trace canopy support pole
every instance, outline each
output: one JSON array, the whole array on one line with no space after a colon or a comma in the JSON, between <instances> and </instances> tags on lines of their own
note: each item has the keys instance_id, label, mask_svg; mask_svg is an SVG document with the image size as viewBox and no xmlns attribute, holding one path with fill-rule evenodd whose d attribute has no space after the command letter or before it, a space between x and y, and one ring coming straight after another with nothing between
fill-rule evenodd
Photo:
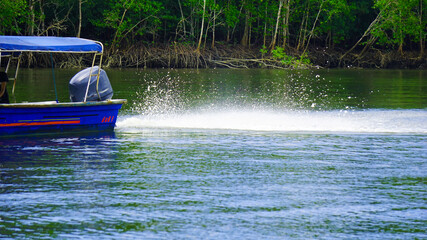
<instances>
[{"instance_id":1,"label":"canopy support pole","mask_svg":"<svg viewBox=\"0 0 427 240\"><path fill-rule=\"evenodd\" d=\"M54 71L54 63L52 53L50 53L52 68L52 73L54 84L54 88L56 100L56 103L59 103L58 98L57 89L55 76Z\"/></svg>"},{"instance_id":2,"label":"canopy support pole","mask_svg":"<svg viewBox=\"0 0 427 240\"><path fill-rule=\"evenodd\" d=\"M6 72L7 73L9 69L11 61L14 59L17 59L17 64L16 66L15 75L13 79L14 81L12 89L12 95L14 95L16 82L17 80L20 64L22 53L21 54L20 52L18 57L14 57L12 52L7 65Z\"/></svg>"},{"instance_id":3,"label":"canopy support pole","mask_svg":"<svg viewBox=\"0 0 427 240\"><path fill-rule=\"evenodd\" d=\"M96 58L96 55L100 55L98 72L97 75L97 82L96 89L98 96L99 100L101 100L101 97L99 93L99 83L101 68L103 54L102 53L100 54L95 54L95 56Z\"/></svg>"},{"instance_id":4,"label":"canopy support pole","mask_svg":"<svg viewBox=\"0 0 427 240\"><path fill-rule=\"evenodd\" d=\"M89 75L89 79L86 90L84 101L85 102L87 101L87 97L89 88L92 78L92 76L96 76L96 90L99 100L101 100L98 89L99 80L100 76L102 59L103 54L101 53L95 53L93 58L92 67L91 67ZM98 69L97 73L93 73L93 69L95 65L97 56L100 56Z\"/></svg>"}]
</instances>

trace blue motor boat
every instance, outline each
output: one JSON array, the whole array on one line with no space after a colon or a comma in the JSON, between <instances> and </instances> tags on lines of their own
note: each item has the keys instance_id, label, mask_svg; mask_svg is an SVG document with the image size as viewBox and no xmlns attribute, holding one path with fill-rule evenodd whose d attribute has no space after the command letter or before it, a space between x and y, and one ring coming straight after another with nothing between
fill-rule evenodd
<instances>
[{"instance_id":1,"label":"blue motor boat","mask_svg":"<svg viewBox=\"0 0 427 240\"><path fill-rule=\"evenodd\" d=\"M76 74L71 80L69 85L71 102L46 101L46 102L0 103L0 137L28 134L40 134L64 132L99 131L113 131L119 110L126 100L122 99L112 99L113 91L105 71L101 69L103 46L100 42L86 39L71 37L51 37L19 36L0 36L0 68L2 59L6 59L5 72L7 73L12 63L16 63L16 71L13 77L9 78L13 83L12 93L14 92L17 81L20 60L23 52L54 53L93 54L92 66Z\"/></svg>"}]
</instances>

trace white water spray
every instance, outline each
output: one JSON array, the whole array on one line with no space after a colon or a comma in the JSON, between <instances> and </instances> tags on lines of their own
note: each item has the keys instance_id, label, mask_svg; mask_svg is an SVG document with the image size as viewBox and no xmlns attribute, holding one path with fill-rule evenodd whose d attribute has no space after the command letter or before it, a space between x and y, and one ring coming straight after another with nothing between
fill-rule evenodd
<instances>
[{"instance_id":1,"label":"white water spray","mask_svg":"<svg viewBox=\"0 0 427 240\"><path fill-rule=\"evenodd\" d=\"M183 79L168 72L167 74L145 79L146 84L137 89L135 101L131 108L131 113L118 119L116 131L137 133L150 129L185 129L204 130L208 129L254 131L299 132L315 132L326 133L330 132L359 133L398 133L423 134L427 133L427 109L410 109L406 110L380 109L354 110L364 108L365 100L369 102L369 97L365 96L360 97L343 87L340 82L334 84L317 74L309 72L304 73L290 72L285 75L283 71L278 75L268 75L268 80L250 82L252 75L246 76L244 80L236 79L226 74L221 77L210 79L217 75L207 74L203 80L192 79L199 75L193 73L192 78Z\"/></svg>"},{"instance_id":2,"label":"white water spray","mask_svg":"<svg viewBox=\"0 0 427 240\"><path fill-rule=\"evenodd\" d=\"M328 111L274 111L252 110L225 110L223 111L209 111L194 113L146 115L130 115L121 117L117 123L117 130L120 132L139 132L145 129L151 128L186 129L210 129L260 131L301 132L332 132L365 133L412 133L427 134L427 111L423 110L378 110L342 111L338 110Z\"/></svg>"}]
</instances>

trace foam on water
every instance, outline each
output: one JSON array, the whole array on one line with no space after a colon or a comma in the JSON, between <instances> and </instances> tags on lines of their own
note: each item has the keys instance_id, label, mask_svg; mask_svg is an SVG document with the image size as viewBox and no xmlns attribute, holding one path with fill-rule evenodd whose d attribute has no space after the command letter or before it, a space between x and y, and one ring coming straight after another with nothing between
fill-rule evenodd
<instances>
[{"instance_id":1,"label":"foam on water","mask_svg":"<svg viewBox=\"0 0 427 240\"><path fill-rule=\"evenodd\" d=\"M150 128L189 129L212 129L235 130L260 131L307 132L338 132L361 133L414 133L423 134L427 133L427 110L385 110L375 109L373 110L345 110L317 111L275 111L253 110L235 110L209 111L174 114L130 115L119 117L117 124L117 131L137 133Z\"/></svg>"}]
</instances>

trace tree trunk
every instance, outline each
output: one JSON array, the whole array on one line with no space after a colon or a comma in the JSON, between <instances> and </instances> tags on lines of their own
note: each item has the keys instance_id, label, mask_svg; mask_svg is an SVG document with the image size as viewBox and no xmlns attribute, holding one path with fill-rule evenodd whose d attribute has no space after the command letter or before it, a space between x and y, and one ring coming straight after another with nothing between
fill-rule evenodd
<instances>
[{"instance_id":1,"label":"tree trunk","mask_svg":"<svg viewBox=\"0 0 427 240\"><path fill-rule=\"evenodd\" d=\"M285 0L280 0L279 3L278 11L277 16L276 22L275 31L273 35L272 44L271 42L270 49L273 50L275 48L277 36L279 23L280 18L281 14L281 9L283 5L283 1Z\"/></svg>"},{"instance_id":2,"label":"tree trunk","mask_svg":"<svg viewBox=\"0 0 427 240\"><path fill-rule=\"evenodd\" d=\"M286 3L284 7L285 9L285 15L283 19L283 23L284 27L283 32L283 45L282 45L285 50L286 46L287 40L289 36L289 20L290 8L290 4L291 0L286 0Z\"/></svg>"},{"instance_id":3,"label":"tree trunk","mask_svg":"<svg viewBox=\"0 0 427 240\"><path fill-rule=\"evenodd\" d=\"M38 36L44 33L45 33L45 24L44 19L45 19L44 15L45 16L43 8L43 4L41 0L40 1L39 6L40 12L40 16L38 20L39 20L39 26L37 30L38 30L37 33ZM48 34L47 32L46 34Z\"/></svg>"},{"instance_id":4,"label":"tree trunk","mask_svg":"<svg viewBox=\"0 0 427 240\"><path fill-rule=\"evenodd\" d=\"M251 43L252 31L252 24L249 25L249 28L248 32L249 30L248 37L248 43L249 49L251 47Z\"/></svg>"},{"instance_id":5,"label":"tree trunk","mask_svg":"<svg viewBox=\"0 0 427 240\"><path fill-rule=\"evenodd\" d=\"M239 25L237 24L235 24L231 32L230 36L230 40L233 38L234 34L235 31L237 26ZM241 1L242 3L239 11L238 18L239 19L243 8L245 4L245 1Z\"/></svg>"},{"instance_id":6,"label":"tree trunk","mask_svg":"<svg viewBox=\"0 0 427 240\"><path fill-rule=\"evenodd\" d=\"M241 40L241 45L246 47L247 45L248 47L249 39L248 41L249 35L249 14L248 10L245 10L246 14L245 15L245 23L244 32L243 36Z\"/></svg>"},{"instance_id":7,"label":"tree trunk","mask_svg":"<svg viewBox=\"0 0 427 240\"><path fill-rule=\"evenodd\" d=\"M29 30L29 34L30 36L34 36L34 31L35 17L34 6L34 2L35 1L31 0L29 2L29 9L31 17L31 20Z\"/></svg>"},{"instance_id":8,"label":"tree trunk","mask_svg":"<svg viewBox=\"0 0 427 240\"><path fill-rule=\"evenodd\" d=\"M204 36L205 37L204 41L203 48L206 48L206 44L208 35L208 32L210 27L211 21L210 23L210 18L208 17L209 20L208 21L206 28L206 32Z\"/></svg>"},{"instance_id":9,"label":"tree trunk","mask_svg":"<svg viewBox=\"0 0 427 240\"><path fill-rule=\"evenodd\" d=\"M333 47L333 37L331 29L330 31L329 29L325 40L325 47L332 49Z\"/></svg>"},{"instance_id":10,"label":"tree trunk","mask_svg":"<svg viewBox=\"0 0 427 240\"><path fill-rule=\"evenodd\" d=\"M420 52L419 56L420 60L422 58L424 54L425 42L425 34L423 34L424 29L422 28L420 28ZM420 0L420 7L419 20L420 26L423 26L423 0Z\"/></svg>"},{"instance_id":11,"label":"tree trunk","mask_svg":"<svg viewBox=\"0 0 427 240\"><path fill-rule=\"evenodd\" d=\"M299 51L305 44L306 35L307 31L307 26L309 11L309 2L308 2L305 13L303 16L303 17L300 28L298 40L297 51Z\"/></svg>"},{"instance_id":12,"label":"tree trunk","mask_svg":"<svg viewBox=\"0 0 427 240\"><path fill-rule=\"evenodd\" d=\"M398 52L402 55L403 55L403 39L398 40L400 41L398 48Z\"/></svg>"},{"instance_id":13,"label":"tree trunk","mask_svg":"<svg viewBox=\"0 0 427 240\"><path fill-rule=\"evenodd\" d=\"M79 12L79 20L78 29L76 37L80 38L81 33L82 21L82 0L79 0L78 2L79 8L78 6Z\"/></svg>"},{"instance_id":14,"label":"tree trunk","mask_svg":"<svg viewBox=\"0 0 427 240\"><path fill-rule=\"evenodd\" d=\"M357 47L365 37L369 35L372 29L382 17L382 12L380 12L377 16L371 23L360 39L354 44L352 48L351 48L345 53L340 57L340 60L339 65L341 65L341 62L343 58Z\"/></svg>"},{"instance_id":15,"label":"tree trunk","mask_svg":"<svg viewBox=\"0 0 427 240\"><path fill-rule=\"evenodd\" d=\"M364 53L374 44L377 39L378 38L371 35L369 39L367 41L364 47L360 53L358 55L356 59L360 59L362 58Z\"/></svg>"},{"instance_id":16,"label":"tree trunk","mask_svg":"<svg viewBox=\"0 0 427 240\"><path fill-rule=\"evenodd\" d=\"M231 39L230 38L230 30L227 26L227 33L226 38L226 42L229 43Z\"/></svg>"},{"instance_id":17,"label":"tree trunk","mask_svg":"<svg viewBox=\"0 0 427 240\"><path fill-rule=\"evenodd\" d=\"M229 28L228 24L226 24L227 31L226 38L226 39L227 44L230 40L230 26ZM229 9L230 5L230 0L228 0L227 3L227 9Z\"/></svg>"},{"instance_id":18,"label":"tree trunk","mask_svg":"<svg viewBox=\"0 0 427 240\"><path fill-rule=\"evenodd\" d=\"M323 4L325 1L326 0L322 0L321 4L320 5L319 10L317 14L316 18L313 24L312 30L310 32L307 42L306 46L302 54L303 56L307 50L310 43L310 41L313 35L316 24L318 20L320 14L322 10Z\"/></svg>"},{"instance_id":19,"label":"tree trunk","mask_svg":"<svg viewBox=\"0 0 427 240\"><path fill-rule=\"evenodd\" d=\"M399 38L399 44L398 51L402 56L403 54L403 44L404 40L402 28L399 28L400 35ZM402 25L401 18L400 17L399 24L401 27ZM399 11L399 15L402 15L400 9Z\"/></svg>"},{"instance_id":20,"label":"tree trunk","mask_svg":"<svg viewBox=\"0 0 427 240\"><path fill-rule=\"evenodd\" d=\"M266 37L267 33L266 35L267 29L267 19L266 21L268 12L267 9L268 11L268 0L266 3L265 13L264 26L263 42L263 45L265 48L266 44Z\"/></svg>"},{"instance_id":21,"label":"tree trunk","mask_svg":"<svg viewBox=\"0 0 427 240\"><path fill-rule=\"evenodd\" d=\"M212 33L212 41L211 48L213 49L215 46L215 32L216 16L216 6L215 8L216 3L215 0L214 1L214 5L213 18Z\"/></svg>"},{"instance_id":22,"label":"tree trunk","mask_svg":"<svg viewBox=\"0 0 427 240\"><path fill-rule=\"evenodd\" d=\"M118 39L119 36L118 35L120 30L120 26L121 26L125 18L126 14L128 10L129 9L125 9L122 15L119 25L116 30L113 39L112 44L113 42L112 47L112 51L114 51L117 46L116 46L120 41Z\"/></svg>"},{"instance_id":23,"label":"tree trunk","mask_svg":"<svg viewBox=\"0 0 427 240\"><path fill-rule=\"evenodd\" d=\"M185 20L182 8L180 1L181 0L178 0L178 3L181 15L181 19L180 23L181 22L183 26L183 30L184 36L186 35Z\"/></svg>"},{"instance_id":24,"label":"tree trunk","mask_svg":"<svg viewBox=\"0 0 427 240\"><path fill-rule=\"evenodd\" d=\"M204 0L203 8L202 21L201 26L200 35L197 48L196 47L196 52L199 53L200 53L200 48L202 40L202 39L204 32L204 22L205 14L206 4L206 0Z\"/></svg>"}]
</instances>

